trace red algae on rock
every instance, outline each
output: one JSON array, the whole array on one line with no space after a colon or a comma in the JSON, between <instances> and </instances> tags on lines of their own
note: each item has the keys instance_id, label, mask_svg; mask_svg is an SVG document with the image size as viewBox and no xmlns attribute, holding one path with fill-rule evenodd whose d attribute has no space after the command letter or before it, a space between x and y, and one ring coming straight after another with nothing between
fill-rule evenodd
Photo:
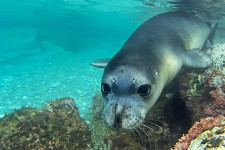
<instances>
[{"instance_id":1,"label":"red algae on rock","mask_svg":"<svg viewBox=\"0 0 225 150\"><path fill-rule=\"evenodd\" d=\"M220 91L221 90L215 89L217 90L212 90L210 93L210 94L212 97L213 101L204 108L204 113L209 116L216 116L221 114L225 115L225 94Z\"/></svg>"},{"instance_id":2,"label":"red algae on rock","mask_svg":"<svg viewBox=\"0 0 225 150\"><path fill-rule=\"evenodd\" d=\"M209 117L202 119L198 122L196 122L188 132L187 134L182 136L179 140L174 147L174 150L187 150L192 140L193 140L200 134L204 131L212 129L213 127L220 126L222 125L222 121L224 121L225 119L225 117L221 115L215 118L211 117Z\"/></svg>"},{"instance_id":3,"label":"red algae on rock","mask_svg":"<svg viewBox=\"0 0 225 150\"><path fill-rule=\"evenodd\" d=\"M208 97L209 101L205 107L204 106L203 113L204 113L208 116L217 116L222 114L225 115L225 92L224 94L225 86L225 76L220 71L216 70L211 70L207 72L204 78L204 86L202 86L206 89L208 89Z\"/></svg>"}]
</instances>

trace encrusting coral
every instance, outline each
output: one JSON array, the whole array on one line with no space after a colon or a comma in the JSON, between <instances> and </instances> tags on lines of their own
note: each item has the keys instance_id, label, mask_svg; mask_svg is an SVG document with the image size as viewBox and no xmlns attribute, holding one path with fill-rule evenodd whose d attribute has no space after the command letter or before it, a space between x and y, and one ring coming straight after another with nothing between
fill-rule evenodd
<instances>
[{"instance_id":1,"label":"encrusting coral","mask_svg":"<svg viewBox=\"0 0 225 150\"><path fill-rule=\"evenodd\" d=\"M225 126L221 126L217 127L217 126L210 130L207 130L200 134L197 138L192 141L188 149L189 150L205 149L210 150L224 150L225 148Z\"/></svg>"},{"instance_id":2,"label":"encrusting coral","mask_svg":"<svg viewBox=\"0 0 225 150\"><path fill-rule=\"evenodd\" d=\"M193 149L194 146L192 145L191 147L193 148L190 148L189 147L191 143L191 142L205 131L210 130L215 127L223 127L222 129L220 128L217 129L221 129L221 133L225 132L224 130L225 124L225 117L223 116L219 116L215 118L211 117L209 117L202 119L198 122L196 122L188 132L187 134L182 136L176 144L174 148L174 150L187 150L188 148L191 150L195 150ZM210 143L209 139L206 139L206 137L201 137L201 143L205 143L203 142L207 140L209 141L206 141ZM220 130L215 130L218 131ZM212 138L211 140L213 140Z\"/></svg>"}]
</instances>

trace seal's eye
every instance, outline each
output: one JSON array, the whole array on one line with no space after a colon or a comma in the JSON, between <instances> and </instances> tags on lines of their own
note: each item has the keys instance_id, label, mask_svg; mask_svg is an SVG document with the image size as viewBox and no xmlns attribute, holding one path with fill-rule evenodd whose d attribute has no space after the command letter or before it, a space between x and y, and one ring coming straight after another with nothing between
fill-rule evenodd
<instances>
[{"instance_id":1,"label":"seal's eye","mask_svg":"<svg viewBox=\"0 0 225 150\"><path fill-rule=\"evenodd\" d=\"M140 86L138 90L138 94L141 96L146 96L150 94L151 89L151 85L147 84L144 84Z\"/></svg>"},{"instance_id":2,"label":"seal's eye","mask_svg":"<svg viewBox=\"0 0 225 150\"><path fill-rule=\"evenodd\" d=\"M101 89L102 93L106 95L111 92L110 86L108 84L104 83L101 84Z\"/></svg>"}]
</instances>

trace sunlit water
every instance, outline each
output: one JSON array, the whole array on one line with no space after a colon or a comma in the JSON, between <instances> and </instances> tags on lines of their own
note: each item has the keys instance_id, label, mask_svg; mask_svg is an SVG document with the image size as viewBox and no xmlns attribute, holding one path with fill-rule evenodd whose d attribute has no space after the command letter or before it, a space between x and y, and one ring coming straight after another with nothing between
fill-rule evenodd
<instances>
[{"instance_id":1,"label":"sunlit water","mask_svg":"<svg viewBox=\"0 0 225 150\"><path fill-rule=\"evenodd\" d=\"M162 2L135 0L127 0L114 2L99 0L2 0L0 3L0 96L0 118L6 113L11 112L22 107L35 107L39 108L47 101L63 97L70 97L74 98L81 114L83 118L91 105L92 98L99 89L99 87L103 70L91 67L89 63L96 59L112 57L122 46L127 39L139 25L152 16L169 10L170 7L168 3ZM222 41L224 36L221 33L217 38L218 41Z\"/></svg>"}]
</instances>

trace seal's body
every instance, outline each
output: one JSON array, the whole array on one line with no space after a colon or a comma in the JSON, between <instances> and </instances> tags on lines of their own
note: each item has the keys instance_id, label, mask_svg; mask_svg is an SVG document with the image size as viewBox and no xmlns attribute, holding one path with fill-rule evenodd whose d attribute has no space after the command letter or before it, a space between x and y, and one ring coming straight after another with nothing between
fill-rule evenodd
<instances>
[{"instance_id":1,"label":"seal's body","mask_svg":"<svg viewBox=\"0 0 225 150\"><path fill-rule=\"evenodd\" d=\"M130 37L119 52L111 59L103 59L94 61L91 65L102 68L105 68L102 80L101 88L105 106L103 118L105 122L108 126L113 126L117 128L130 129L136 128L142 124L147 113L157 100L165 86L172 81L183 65L184 66L199 68L206 68L211 64L211 60L207 55L200 51L208 40L212 41L211 37L213 36L217 26L211 27L210 23L205 22L195 15L183 12L168 12L156 16L143 23Z\"/></svg>"}]
</instances>

